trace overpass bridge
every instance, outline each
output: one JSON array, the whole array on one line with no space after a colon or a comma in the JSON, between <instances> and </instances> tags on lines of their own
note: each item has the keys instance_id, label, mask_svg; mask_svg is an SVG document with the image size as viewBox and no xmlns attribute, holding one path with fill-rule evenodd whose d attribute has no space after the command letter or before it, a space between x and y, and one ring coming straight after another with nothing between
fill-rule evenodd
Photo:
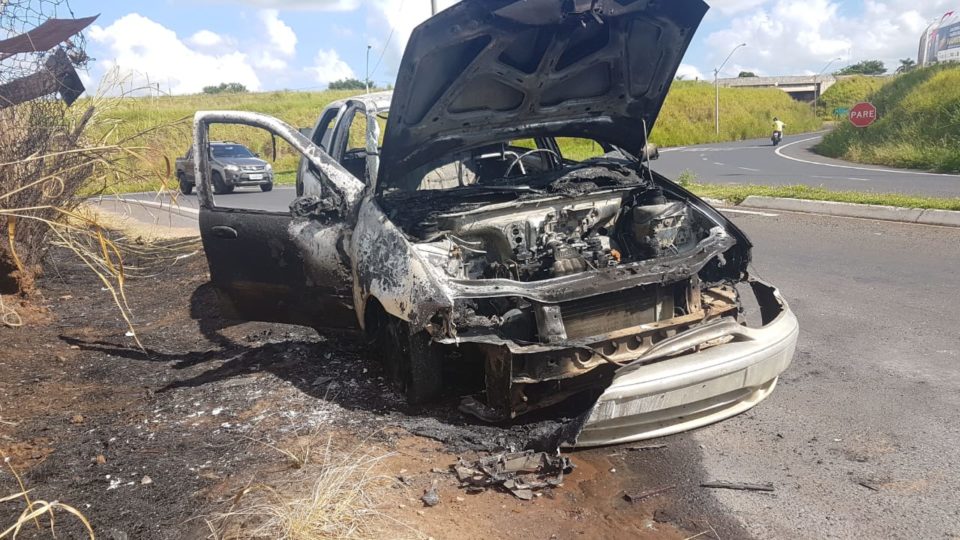
<instances>
[{"instance_id":1,"label":"overpass bridge","mask_svg":"<svg viewBox=\"0 0 960 540\"><path fill-rule=\"evenodd\" d=\"M777 88L782 90L798 101L813 102L818 95L822 95L827 89L837 82L837 78L829 74L825 74L818 76L811 75L807 76L750 77L724 78L717 80L720 87L738 87Z\"/></svg>"}]
</instances>

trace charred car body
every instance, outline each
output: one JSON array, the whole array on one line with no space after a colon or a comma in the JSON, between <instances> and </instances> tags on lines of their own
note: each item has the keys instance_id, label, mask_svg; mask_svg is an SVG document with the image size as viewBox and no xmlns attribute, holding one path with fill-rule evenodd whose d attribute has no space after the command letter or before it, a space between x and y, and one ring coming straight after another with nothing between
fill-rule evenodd
<instances>
[{"instance_id":1,"label":"charred car body","mask_svg":"<svg viewBox=\"0 0 960 540\"><path fill-rule=\"evenodd\" d=\"M797 321L775 288L747 275L752 244L736 226L700 199L651 170L647 139L683 53L707 7L700 1L465 0L420 25L409 39L394 94L371 94L332 104L321 116L311 142L282 122L255 113L198 112L194 144L204 147L211 122L244 123L269 129L304 153L290 216L216 208L208 181L201 184L201 228L214 283L228 312L239 318L283 321L322 327L360 327L384 345L390 369L412 402L430 400L443 390L444 373L472 362L480 365L475 394L463 400L461 409L489 421L505 421L580 395L593 403L563 440L570 445L608 444L658 436L713 422L744 411L767 396L792 359L798 332ZM742 321L739 288L755 295L763 323L751 328ZM586 159L573 159L575 141L588 141L598 150ZM350 127L362 118L363 147L350 149Z\"/></svg>"}]
</instances>

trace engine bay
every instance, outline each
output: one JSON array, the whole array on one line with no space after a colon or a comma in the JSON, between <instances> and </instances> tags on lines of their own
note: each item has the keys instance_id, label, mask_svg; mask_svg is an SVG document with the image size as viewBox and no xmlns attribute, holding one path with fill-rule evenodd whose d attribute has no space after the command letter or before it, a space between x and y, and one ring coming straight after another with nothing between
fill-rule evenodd
<instances>
[{"instance_id":1,"label":"engine bay","mask_svg":"<svg viewBox=\"0 0 960 540\"><path fill-rule=\"evenodd\" d=\"M697 242L707 236L714 225L701 217L686 202L669 199L661 189L635 175L632 187L624 179L625 173L620 169L608 177L603 174L605 167L577 168L575 175L556 178L542 190L494 191L486 185L432 192L419 192L419 200L403 197L403 203L396 206L394 220L415 244L418 251L450 277L462 279L507 279L524 282L539 281L683 252L696 246ZM458 192L462 198L450 197Z\"/></svg>"}]
</instances>

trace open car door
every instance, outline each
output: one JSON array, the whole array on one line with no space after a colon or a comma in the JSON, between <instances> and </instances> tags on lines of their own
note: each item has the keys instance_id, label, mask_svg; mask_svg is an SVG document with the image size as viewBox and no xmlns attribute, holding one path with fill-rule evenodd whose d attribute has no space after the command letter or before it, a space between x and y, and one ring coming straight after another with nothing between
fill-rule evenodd
<instances>
[{"instance_id":1,"label":"open car door","mask_svg":"<svg viewBox=\"0 0 960 540\"><path fill-rule=\"evenodd\" d=\"M351 227L364 186L295 129L274 118L256 113L232 112L197 112L194 124L194 153L199 202L201 235L210 271L211 281L217 292L223 316L229 318L339 328L356 326L357 322L353 307L352 280L342 243L344 232ZM276 202L277 192L214 196L209 161L210 126L216 124L240 124L262 129L283 140L310 162L317 174L308 181L318 183L307 187L305 196L297 197L287 209ZM242 207L226 207L240 203ZM281 190L292 195L293 190Z\"/></svg>"}]
</instances>

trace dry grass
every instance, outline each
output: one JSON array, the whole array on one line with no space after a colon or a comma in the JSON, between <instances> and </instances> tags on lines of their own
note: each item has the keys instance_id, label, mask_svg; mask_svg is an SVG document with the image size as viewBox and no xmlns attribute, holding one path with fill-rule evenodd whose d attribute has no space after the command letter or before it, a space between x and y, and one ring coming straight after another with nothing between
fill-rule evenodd
<instances>
[{"instance_id":1,"label":"dry grass","mask_svg":"<svg viewBox=\"0 0 960 540\"><path fill-rule=\"evenodd\" d=\"M362 451L362 447L345 454L338 454L332 449L329 437L321 449L316 448L317 438L296 441L293 448L267 445L282 455L296 471L295 477L276 487L260 483L250 485L235 495L228 510L206 519L212 538L219 540L251 539L304 540L380 537L382 523L389 520L378 508L378 493L396 481L377 472L378 466L388 455L373 456ZM302 485L310 486L304 492Z\"/></svg>"},{"instance_id":2,"label":"dry grass","mask_svg":"<svg viewBox=\"0 0 960 540\"><path fill-rule=\"evenodd\" d=\"M74 507L58 501L32 500L29 495L30 491L26 487L21 477L15 469L7 456L0 451L0 455L18 484L20 492L0 497L0 504L8 503L22 500L25 507L14 523L0 532L0 540L7 538L16 538L24 527L30 527L31 523L39 530L43 530L40 521L41 516L47 518L50 532L52 537L57 538L55 516L57 512L64 512L73 516L82 524L91 540L95 539L94 530L88 519L78 510Z\"/></svg>"},{"instance_id":3,"label":"dry grass","mask_svg":"<svg viewBox=\"0 0 960 540\"><path fill-rule=\"evenodd\" d=\"M6 239L0 246L0 294L29 296L35 277L41 273L40 264L49 246L58 246L73 252L97 277L112 297L139 346L124 288L126 273L120 249L96 215L78 210L88 194L119 194L117 186L138 183L166 190L172 184L170 164L164 161L158 163L147 158L143 138L167 128L162 125L152 126L148 133L120 133L108 112L124 99L100 94L85 101L84 106L62 111L51 109L49 102L30 103L3 111L0 122L0 215ZM0 324L18 327L22 322L11 305L0 297Z\"/></svg>"}]
</instances>

